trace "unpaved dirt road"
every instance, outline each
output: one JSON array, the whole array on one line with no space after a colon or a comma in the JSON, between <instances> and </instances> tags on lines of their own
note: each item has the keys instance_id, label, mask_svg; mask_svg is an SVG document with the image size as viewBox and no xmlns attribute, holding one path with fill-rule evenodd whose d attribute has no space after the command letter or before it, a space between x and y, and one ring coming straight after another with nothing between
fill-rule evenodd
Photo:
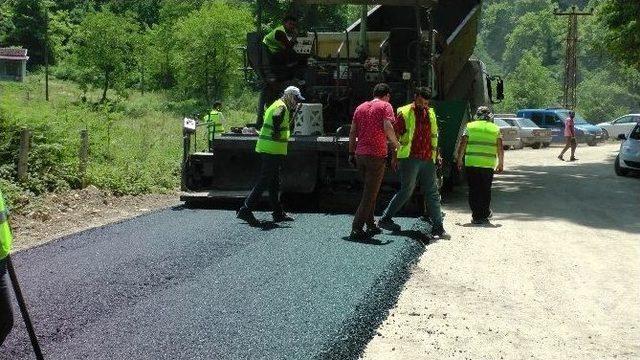
<instances>
[{"instance_id":1,"label":"unpaved dirt road","mask_svg":"<svg viewBox=\"0 0 640 360\"><path fill-rule=\"evenodd\" d=\"M565 163L556 159L559 148L511 151L506 153L506 172L496 178L493 195L494 228L471 227L464 189L459 189L445 205L445 225L452 236L451 241L440 241L428 246L393 310L368 346L362 358L369 360L415 359L640 359L640 208L640 178L621 178L614 174L612 166L619 144L606 144L593 148L584 146L578 149L579 162Z\"/></svg>"}]
</instances>

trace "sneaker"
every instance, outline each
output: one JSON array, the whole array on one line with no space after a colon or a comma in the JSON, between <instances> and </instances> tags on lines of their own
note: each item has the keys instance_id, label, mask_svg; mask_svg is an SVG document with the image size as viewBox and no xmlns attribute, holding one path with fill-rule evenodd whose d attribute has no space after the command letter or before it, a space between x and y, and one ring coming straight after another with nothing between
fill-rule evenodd
<instances>
[{"instance_id":1,"label":"sneaker","mask_svg":"<svg viewBox=\"0 0 640 360\"><path fill-rule=\"evenodd\" d=\"M362 230L352 230L350 236L349 235L350 240L355 241L364 241L369 239L369 237L366 232L365 232Z\"/></svg>"},{"instance_id":2,"label":"sneaker","mask_svg":"<svg viewBox=\"0 0 640 360\"><path fill-rule=\"evenodd\" d=\"M577 161L578 159L574 157L571 157L569 161Z\"/></svg>"},{"instance_id":3,"label":"sneaker","mask_svg":"<svg viewBox=\"0 0 640 360\"><path fill-rule=\"evenodd\" d=\"M397 232L401 230L401 229L400 225L399 225L392 220L394 219L388 218L383 217L379 219L378 223L378 227L394 232Z\"/></svg>"},{"instance_id":4,"label":"sneaker","mask_svg":"<svg viewBox=\"0 0 640 360\"><path fill-rule=\"evenodd\" d=\"M558 158L559 160L564 161L565 161L563 157L564 156L559 155Z\"/></svg>"},{"instance_id":5,"label":"sneaker","mask_svg":"<svg viewBox=\"0 0 640 360\"><path fill-rule=\"evenodd\" d=\"M441 225L433 228L431 235L435 237L437 237L441 239L450 239L450 235L447 233L442 225Z\"/></svg>"},{"instance_id":6,"label":"sneaker","mask_svg":"<svg viewBox=\"0 0 640 360\"><path fill-rule=\"evenodd\" d=\"M294 218L290 216L283 211L281 212L275 212L272 214L273 218L273 221L277 223L278 222L289 222L294 221Z\"/></svg>"},{"instance_id":7,"label":"sneaker","mask_svg":"<svg viewBox=\"0 0 640 360\"><path fill-rule=\"evenodd\" d=\"M371 236L376 235L382 234L383 232L381 228L378 226L374 225L372 226L367 226L366 233Z\"/></svg>"},{"instance_id":8,"label":"sneaker","mask_svg":"<svg viewBox=\"0 0 640 360\"><path fill-rule=\"evenodd\" d=\"M475 225L480 225L485 224L487 220L483 219L472 219L471 223Z\"/></svg>"},{"instance_id":9,"label":"sneaker","mask_svg":"<svg viewBox=\"0 0 640 360\"><path fill-rule=\"evenodd\" d=\"M243 220L249 224L251 226L255 226L259 224L259 221L256 219L251 210L243 206L237 212L237 218Z\"/></svg>"}]
</instances>

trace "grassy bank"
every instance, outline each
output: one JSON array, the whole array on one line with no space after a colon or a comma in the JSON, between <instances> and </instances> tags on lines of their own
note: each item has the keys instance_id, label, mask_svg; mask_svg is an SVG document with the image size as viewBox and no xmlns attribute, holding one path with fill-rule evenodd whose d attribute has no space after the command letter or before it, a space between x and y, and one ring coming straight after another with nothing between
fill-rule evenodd
<instances>
[{"instance_id":1,"label":"grassy bank","mask_svg":"<svg viewBox=\"0 0 640 360\"><path fill-rule=\"evenodd\" d=\"M50 80L50 101L45 101L43 75L33 75L24 83L0 82L0 186L14 208L19 210L40 194L80 187L79 161L80 131L86 129L90 138L89 159L86 178L87 183L116 194L137 194L169 191L178 188L181 151L181 119L183 115L202 110L196 103L172 101L169 95L161 92L145 93L131 92L125 99L111 93L109 104L97 105L98 93L88 93L84 97L82 91L73 83L55 80ZM227 106L236 110L227 112L230 126L251 122L254 97L251 93L240 93ZM20 132L23 127L32 131L32 147L29 159L28 179L20 184L17 180L17 160Z\"/></svg>"}]
</instances>

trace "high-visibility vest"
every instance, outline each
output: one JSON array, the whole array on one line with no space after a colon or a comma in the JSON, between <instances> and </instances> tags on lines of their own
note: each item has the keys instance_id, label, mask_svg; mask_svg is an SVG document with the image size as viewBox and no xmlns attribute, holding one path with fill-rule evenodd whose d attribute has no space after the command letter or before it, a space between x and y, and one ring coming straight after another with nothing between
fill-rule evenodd
<instances>
[{"instance_id":1,"label":"high-visibility vest","mask_svg":"<svg viewBox=\"0 0 640 360\"><path fill-rule=\"evenodd\" d=\"M11 249L12 243L12 236L8 220L8 211L6 208L1 190L0 192L0 260L4 259L9 253Z\"/></svg>"},{"instance_id":2,"label":"high-visibility vest","mask_svg":"<svg viewBox=\"0 0 640 360\"><path fill-rule=\"evenodd\" d=\"M286 33L286 31L283 25L280 25L267 34L263 39L263 43L267 48L271 54L277 53L278 51L283 50L283 45L276 38L276 33L279 31Z\"/></svg>"},{"instance_id":3,"label":"high-visibility vest","mask_svg":"<svg viewBox=\"0 0 640 360\"><path fill-rule=\"evenodd\" d=\"M465 158L465 165L470 167L489 168L494 169L497 165L497 141L500 135L500 128L492 122L477 120L467 124L467 133L468 137Z\"/></svg>"},{"instance_id":4,"label":"high-visibility vest","mask_svg":"<svg viewBox=\"0 0 640 360\"><path fill-rule=\"evenodd\" d=\"M412 143L415 133L416 123L415 108L413 103L399 108L397 112L403 117L405 124L406 132L400 136L399 141L401 145L398 151L397 156L399 159L408 158L410 155ZM438 128L436 115L434 110L431 106L428 111L429 115L431 137L432 159L435 163L437 159L438 135Z\"/></svg>"},{"instance_id":5,"label":"high-visibility vest","mask_svg":"<svg viewBox=\"0 0 640 360\"><path fill-rule=\"evenodd\" d=\"M206 123L207 121L208 125L215 128L215 134L220 134L224 133L225 129L224 130L224 125L222 122L222 113L216 110L211 110L211 111L207 117Z\"/></svg>"},{"instance_id":6,"label":"high-visibility vest","mask_svg":"<svg viewBox=\"0 0 640 360\"><path fill-rule=\"evenodd\" d=\"M288 141L290 137L290 131L289 127L290 119L290 113L286 105L282 99L278 99L265 111L264 120L256 146L255 151L259 153L264 153L276 155L287 155ZM283 106L285 110L283 121L280 126L280 136L276 139L273 138L273 118L275 111Z\"/></svg>"}]
</instances>

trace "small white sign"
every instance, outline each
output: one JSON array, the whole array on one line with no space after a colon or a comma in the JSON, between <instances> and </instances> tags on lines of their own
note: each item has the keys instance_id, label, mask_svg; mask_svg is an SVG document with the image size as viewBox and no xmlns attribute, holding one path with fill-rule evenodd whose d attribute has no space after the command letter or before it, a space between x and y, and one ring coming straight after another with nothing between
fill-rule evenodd
<instances>
[{"instance_id":1,"label":"small white sign","mask_svg":"<svg viewBox=\"0 0 640 360\"><path fill-rule=\"evenodd\" d=\"M188 130L195 131L197 125L197 121L193 119L184 117L186 118L183 119L183 125L184 129Z\"/></svg>"}]
</instances>

